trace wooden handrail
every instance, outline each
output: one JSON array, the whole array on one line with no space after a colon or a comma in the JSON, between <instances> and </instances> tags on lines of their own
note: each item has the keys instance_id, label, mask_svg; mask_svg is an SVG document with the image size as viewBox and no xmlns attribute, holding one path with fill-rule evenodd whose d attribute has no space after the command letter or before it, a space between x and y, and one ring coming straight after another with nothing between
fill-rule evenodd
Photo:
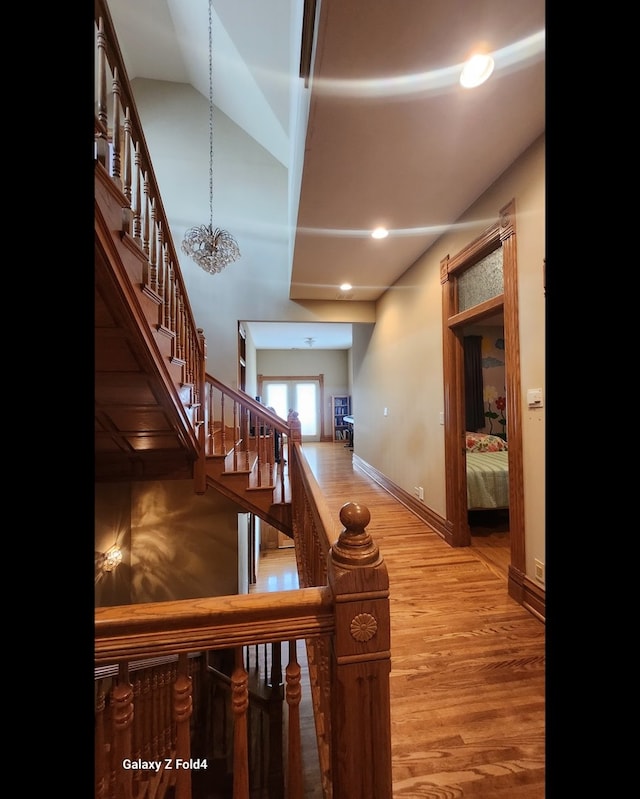
<instances>
[{"instance_id":1,"label":"wooden handrail","mask_svg":"<svg viewBox=\"0 0 640 799\"><path fill-rule=\"evenodd\" d=\"M245 645L289 640L293 638L309 638L332 634L334 629L334 614L331 593L327 587L313 587L299 590L158 602L97 608L95 612L95 664L104 664L116 661L158 657L162 655L213 649L225 649Z\"/></svg>"},{"instance_id":2,"label":"wooden handrail","mask_svg":"<svg viewBox=\"0 0 640 799\"><path fill-rule=\"evenodd\" d=\"M289 435L291 434L291 428L289 422L284 420L269 408L253 398L245 392L231 388L223 383L212 375L207 373L205 376L206 381L217 389L232 401L236 402L247 410L265 419L275 429L282 433Z\"/></svg>"}]
</instances>

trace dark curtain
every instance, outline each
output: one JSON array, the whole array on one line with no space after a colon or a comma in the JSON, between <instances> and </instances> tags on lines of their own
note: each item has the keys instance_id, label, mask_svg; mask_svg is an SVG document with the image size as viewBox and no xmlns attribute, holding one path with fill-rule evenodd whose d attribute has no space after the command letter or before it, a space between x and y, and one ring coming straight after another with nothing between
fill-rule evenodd
<instances>
[{"instance_id":1,"label":"dark curtain","mask_svg":"<svg viewBox=\"0 0 640 799\"><path fill-rule=\"evenodd\" d=\"M481 349L482 336L473 336L465 336L463 340L464 346L464 373L465 395L465 410L466 430L474 432L485 427L483 392L483 375Z\"/></svg>"}]
</instances>

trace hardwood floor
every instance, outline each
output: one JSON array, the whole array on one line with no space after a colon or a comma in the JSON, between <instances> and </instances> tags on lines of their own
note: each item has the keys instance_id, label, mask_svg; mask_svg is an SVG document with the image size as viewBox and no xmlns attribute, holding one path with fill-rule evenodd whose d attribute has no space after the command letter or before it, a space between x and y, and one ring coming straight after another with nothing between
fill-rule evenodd
<instances>
[{"instance_id":1,"label":"hardwood floor","mask_svg":"<svg viewBox=\"0 0 640 799\"><path fill-rule=\"evenodd\" d=\"M378 485L353 467L351 451L339 444L304 444L304 452L336 518L344 502L355 501L367 506L372 516L368 529L380 548L390 576L392 670L390 675L393 782L393 799L542 799L545 795L545 625L507 595L506 573L495 553L506 548L475 537L470 547L452 549L432 530ZM294 561L293 550L271 550L261 560L259 580L268 580L269 562ZM307 799L320 797L311 761L306 772ZM494 549L493 562L486 551Z\"/></svg>"},{"instance_id":2,"label":"hardwood floor","mask_svg":"<svg viewBox=\"0 0 640 799\"><path fill-rule=\"evenodd\" d=\"M476 511L469 512L469 521L471 533L471 546L478 557L499 576L508 580L508 569L511 557L510 550L509 521L508 510Z\"/></svg>"}]
</instances>

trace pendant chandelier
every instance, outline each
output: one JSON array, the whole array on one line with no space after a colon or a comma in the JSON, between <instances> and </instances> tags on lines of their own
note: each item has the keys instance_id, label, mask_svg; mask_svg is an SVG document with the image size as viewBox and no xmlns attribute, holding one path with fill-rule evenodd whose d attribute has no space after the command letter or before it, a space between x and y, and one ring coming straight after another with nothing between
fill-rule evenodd
<instances>
[{"instance_id":1,"label":"pendant chandelier","mask_svg":"<svg viewBox=\"0 0 640 799\"><path fill-rule=\"evenodd\" d=\"M182 251L193 259L197 265L207 272L213 274L221 272L226 266L241 257L236 239L227 231L213 226L213 93L212 19L211 0L207 0L209 15L208 29L209 41L209 211L209 224L192 227L186 233L181 246Z\"/></svg>"}]
</instances>

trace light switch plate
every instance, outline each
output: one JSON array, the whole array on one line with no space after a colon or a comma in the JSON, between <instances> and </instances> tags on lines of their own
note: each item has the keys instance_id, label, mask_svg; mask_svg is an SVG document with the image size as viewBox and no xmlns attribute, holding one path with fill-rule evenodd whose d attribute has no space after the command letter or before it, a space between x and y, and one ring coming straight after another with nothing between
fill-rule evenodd
<instances>
[{"instance_id":1,"label":"light switch plate","mask_svg":"<svg viewBox=\"0 0 640 799\"><path fill-rule=\"evenodd\" d=\"M543 407L543 393L541 388L537 388L535 389L527 389L527 401L529 407Z\"/></svg>"}]
</instances>

